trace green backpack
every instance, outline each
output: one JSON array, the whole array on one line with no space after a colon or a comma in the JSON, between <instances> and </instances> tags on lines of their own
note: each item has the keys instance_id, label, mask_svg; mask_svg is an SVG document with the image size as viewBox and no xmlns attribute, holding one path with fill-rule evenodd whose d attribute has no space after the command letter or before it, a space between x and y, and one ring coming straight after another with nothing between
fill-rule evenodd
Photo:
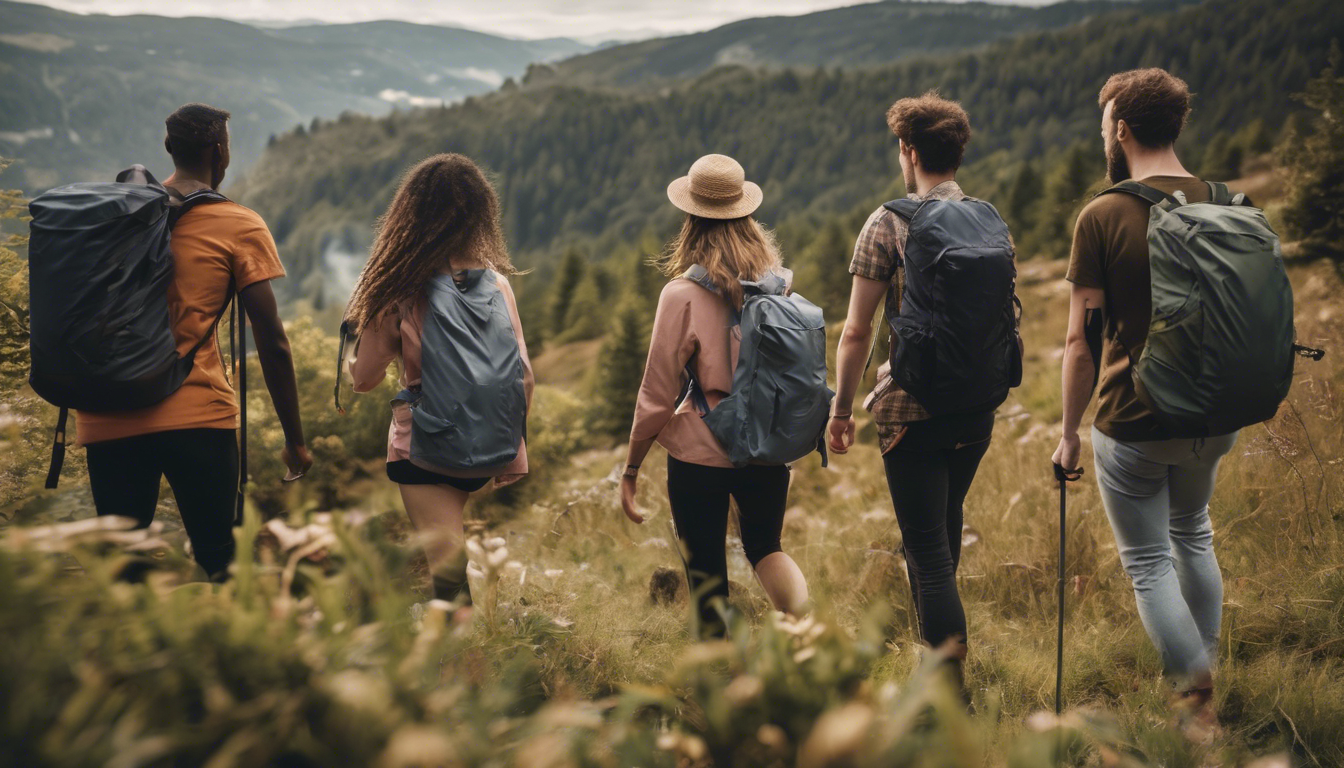
<instances>
[{"instance_id":1,"label":"green backpack","mask_svg":"<svg viewBox=\"0 0 1344 768\"><path fill-rule=\"evenodd\" d=\"M1209 202L1188 203L1181 192L1171 195L1134 181L1125 181L1100 194L1120 192L1135 195L1151 205L1148 235L1152 306L1149 335L1141 355L1132 364L1137 395L1176 438L1195 438L1227 434L1274 417L1292 382L1295 351L1317 352L1294 344L1293 294L1285 269L1279 240L1261 209L1254 207L1244 194L1233 195L1224 184L1208 182L1212 196Z\"/></svg>"}]
</instances>

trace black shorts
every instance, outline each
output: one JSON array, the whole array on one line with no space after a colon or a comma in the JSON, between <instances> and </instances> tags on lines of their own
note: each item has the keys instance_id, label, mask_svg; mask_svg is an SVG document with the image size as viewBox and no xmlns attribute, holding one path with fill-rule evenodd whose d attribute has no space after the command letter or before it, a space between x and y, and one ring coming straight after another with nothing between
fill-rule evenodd
<instances>
[{"instance_id":1,"label":"black shorts","mask_svg":"<svg viewBox=\"0 0 1344 768\"><path fill-rule=\"evenodd\" d=\"M430 471L415 465L409 460L387 462L386 469L388 478L393 482L402 485L446 485L469 493L477 491L486 486L492 478L462 478L452 477Z\"/></svg>"}]
</instances>

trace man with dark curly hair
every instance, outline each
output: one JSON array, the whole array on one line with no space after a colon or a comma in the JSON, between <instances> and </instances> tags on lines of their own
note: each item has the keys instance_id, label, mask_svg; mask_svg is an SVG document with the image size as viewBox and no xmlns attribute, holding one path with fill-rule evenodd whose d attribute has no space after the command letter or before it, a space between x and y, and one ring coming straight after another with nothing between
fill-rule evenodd
<instances>
[{"instance_id":1,"label":"man with dark curly hair","mask_svg":"<svg viewBox=\"0 0 1344 768\"><path fill-rule=\"evenodd\" d=\"M916 398L895 383L890 360L878 368L876 385L864 405L872 413L901 532L909 577L923 638L931 646L948 650L956 677L966 652L966 618L957 590L955 575L960 553L963 502L992 436L994 405L968 412L933 415ZM851 298L837 356L837 389L828 433L831 450L845 454L856 438L852 404L870 354L875 312L884 301L888 319L900 316L905 278L906 245L916 216L904 217L890 203L874 211L858 236L849 270L853 277ZM908 196L927 205L931 201L972 201L954 180L972 131L968 116L960 104L930 93L897 101L887 112L888 125L899 140L901 168ZM1012 257L1006 227L1001 229L1006 261ZM989 217L1002 226L996 212Z\"/></svg>"}]
</instances>

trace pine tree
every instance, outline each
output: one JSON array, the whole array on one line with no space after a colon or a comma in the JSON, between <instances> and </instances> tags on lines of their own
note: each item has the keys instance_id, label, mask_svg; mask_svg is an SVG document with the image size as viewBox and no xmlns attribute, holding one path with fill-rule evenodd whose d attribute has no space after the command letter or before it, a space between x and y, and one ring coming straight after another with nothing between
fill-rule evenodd
<instances>
[{"instance_id":1,"label":"pine tree","mask_svg":"<svg viewBox=\"0 0 1344 768\"><path fill-rule=\"evenodd\" d=\"M1026 234L1032 230L1036 223L1036 213L1044 191L1042 180L1033 163L1029 161L1024 163L1014 178L1009 191L1006 210L1008 223L1013 232Z\"/></svg>"},{"instance_id":2,"label":"pine tree","mask_svg":"<svg viewBox=\"0 0 1344 768\"><path fill-rule=\"evenodd\" d=\"M639 390L642 380L647 352L649 328L644 303L637 294L630 292L622 300L610 325L610 329L599 354L598 364L591 373L591 385L594 396L595 426L598 431L615 436L628 435Z\"/></svg>"},{"instance_id":3,"label":"pine tree","mask_svg":"<svg viewBox=\"0 0 1344 768\"><path fill-rule=\"evenodd\" d=\"M0 391L12 392L23 386L28 371L28 283L26 262L20 258L15 249L23 247L27 240L26 236L6 233L4 223L26 219L26 202L18 190L0 190ZM0 173L12 162L0 156Z\"/></svg>"},{"instance_id":4,"label":"pine tree","mask_svg":"<svg viewBox=\"0 0 1344 768\"><path fill-rule=\"evenodd\" d=\"M1070 245L1073 225L1078 212L1083 207L1085 194L1098 177L1098 159L1094 159L1094 150L1086 143L1077 143L1070 148L1052 170L1046 181L1045 204L1033 233L1033 241L1039 254L1052 258L1061 258L1067 256Z\"/></svg>"},{"instance_id":5,"label":"pine tree","mask_svg":"<svg viewBox=\"0 0 1344 768\"><path fill-rule=\"evenodd\" d=\"M1263 119L1255 118L1248 123L1238 134L1238 139L1247 154L1259 156L1271 151L1274 145L1272 136Z\"/></svg>"},{"instance_id":6,"label":"pine tree","mask_svg":"<svg viewBox=\"0 0 1344 768\"><path fill-rule=\"evenodd\" d=\"M545 338L552 338L561 334L565 328L570 306L576 291L583 279L587 270L584 256L575 248L569 248L564 254L553 283L548 321L549 325L541 335Z\"/></svg>"},{"instance_id":7,"label":"pine tree","mask_svg":"<svg viewBox=\"0 0 1344 768\"><path fill-rule=\"evenodd\" d=\"M1244 155L1244 149L1237 137L1221 132L1207 146L1200 168L1201 176L1210 180L1221 181L1238 178Z\"/></svg>"},{"instance_id":8,"label":"pine tree","mask_svg":"<svg viewBox=\"0 0 1344 768\"><path fill-rule=\"evenodd\" d=\"M1344 260L1344 70L1344 55L1336 41L1331 48L1329 64L1318 77L1308 82L1305 92L1298 98L1316 113L1312 120L1312 133L1302 137L1296 130L1285 138L1278 150L1278 157L1287 174L1289 192L1283 215L1288 234L1301 240L1306 250Z\"/></svg>"},{"instance_id":9,"label":"pine tree","mask_svg":"<svg viewBox=\"0 0 1344 768\"><path fill-rule=\"evenodd\" d=\"M561 331L555 336L555 342L562 344L593 339L599 337L606 331L610 316L609 304L602 295L600 285L599 270L592 270L574 292Z\"/></svg>"},{"instance_id":10,"label":"pine tree","mask_svg":"<svg viewBox=\"0 0 1344 768\"><path fill-rule=\"evenodd\" d=\"M819 231L805 250L800 277L806 278L795 282L794 288L824 308L827 319L834 320L841 318L848 301L852 279L848 270L853 248L853 241L839 219L833 217Z\"/></svg>"}]
</instances>

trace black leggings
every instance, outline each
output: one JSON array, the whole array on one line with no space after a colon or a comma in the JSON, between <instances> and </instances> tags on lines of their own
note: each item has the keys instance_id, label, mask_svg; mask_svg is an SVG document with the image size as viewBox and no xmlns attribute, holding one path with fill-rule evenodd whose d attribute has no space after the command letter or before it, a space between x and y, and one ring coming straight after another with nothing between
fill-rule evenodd
<instances>
[{"instance_id":1,"label":"black leggings","mask_svg":"<svg viewBox=\"0 0 1344 768\"><path fill-rule=\"evenodd\" d=\"M687 566L690 591L695 596L703 635L722 635L725 627L712 604L715 599L726 599L729 591L725 545L730 496L737 501L743 549L753 567L770 554L781 551L780 539L789 485L789 468L785 466L749 466L741 468L721 468L687 463L668 456L668 489L670 506L677 533L687 552Z\"/></svg>"},{"instance_id":2,"label":"black leggings","mask_svg":"<svg viewBox=\"0 0 1344 768\"><path fill-rule=\"evenodd\" d=\"M87 460L92 494L98 515L119 515L134 518L141 528L152 523L159 496L161 478L166 477L172 489L197 561L214 580L225 577L234 554L233 528L235 521L240 456L233 429L200 428L166 431L87 445Z\"/></svg>"},{"instance_id":3,"label":"black leggings","mask_svg":"<svg viewBox=\"0 0 1344 768\"><path fill-rule=\"evenodd\" d=\"M945 415L910 424L901 441L884 456L885 469L904 546L908 574L922 637L935 648L951 637L964 641L967 636L966 616L958 594L955 574L959 561L963 520L963 503L992 436L994 413Z\"/></svg>"}]
</instances>

